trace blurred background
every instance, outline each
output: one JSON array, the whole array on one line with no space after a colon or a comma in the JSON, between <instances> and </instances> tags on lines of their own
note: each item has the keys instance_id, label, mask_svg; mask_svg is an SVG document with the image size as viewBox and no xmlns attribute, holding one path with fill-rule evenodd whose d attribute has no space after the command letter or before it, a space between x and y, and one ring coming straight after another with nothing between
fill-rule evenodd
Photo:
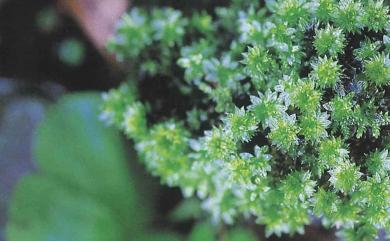
<instances>
[{"instance_id":1,"label":"blurred background","mask_svg":"<svg viewBox=\"0 0 390 241\"><path fill-rule=\"evenodd\" d=\"M117 19L134 4L162 4L192 8L194 4L177 1L135 1L131 3L126 0L0 0L0 241L105 241L110 240L167 241L180 240L205 241L210 240L210 233L214 233L222 240L238 241L265 240L263 229L252 222L238 224L235 228L220 226L214 227L208 224L207 214L203 213L196 199L183 200L180 191L161 186L158 179L147 174L133 153L131 144L115 131L104 126L98 119L101 92L117 86L125 77L124 70L105 49L106 42L114 30ZM333 232L321 229L314 219L313 225L308 227L304 236L279 238L271 237L266 240L335 240ZM210 8L225 1L216 1L203 6ZM199 1L199 7L207 1Z\"/></svg>"}]
</instances>

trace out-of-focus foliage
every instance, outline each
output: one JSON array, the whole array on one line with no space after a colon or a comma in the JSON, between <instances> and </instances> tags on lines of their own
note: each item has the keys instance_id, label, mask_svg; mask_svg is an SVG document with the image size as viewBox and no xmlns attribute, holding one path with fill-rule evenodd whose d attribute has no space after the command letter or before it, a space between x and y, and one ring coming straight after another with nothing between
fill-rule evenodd
<instances>
[{"instance_id":1,"label":"out-of-focus foliage","mask_svg":"<svg viewBox=\"0 0 390 241\"><path fill-rule=\"evenodd\" d=\"M11 219L7 231L7 240L13 241L26 240L64 240L85 241L124 240L123 235L123 231L111 210L106 206L92 197L87 195L81 194L79 190L75 191L68 187L47 177L39 176L31 176L23 179L15 191L11 209Z\"/></svg>"},{"instance_id":2,"label":"out-of-focus foliage","mask_svg":"<svg viewBox=\"0 0 390 241\"><path fill-rule=\"evenodd\" d=\"M220 240L216 237L219 236L215 233L215 229L213 227L206 223L198 223L193 229L187 240L188 241L215 241ZM225 235L226 235L223 239L223 240L230 241L254 241L258 240L255 235L251 232L245 229L239 228L235 228L233 229L228 231Z\"/></svg>"},{"instance_id":3,"label":"out-of-focus foliage","mask_svg":"<svg viewBox=\"0 0 390 241\"><path fill-rule=\"evenodd\" d=\"M236 0L226 7L218 7L212 12L188 12L166 8L134 8L118 22L117 33L108 46L114 52L119 60L128 63L130 78L140 86L138 96L126 84L104 95L105 103L102 107L102 118L120 129L135 142L138 153L150 172L169 185L180 187L185 195L199 197L215 222L232 223L242 217L255 216L258 223L266 225L266 234L302 233L312 214L322 218L324 226L337 228L346 240L372 240L377 234L378 227L390 230L390 188L386 144L390 130L389 105L390 64L389 57L389 8L381 1L335 0L281 0L260 2ZM166 89L160 89L149 82L157 83L162 79L168 80ZM168 98L175 98L175 103L167 102Z\"/></svg>"},{"instance_id":4,"label":"out-of-focus foliage","mask_svg":"<svg viewBox=\"0 0 390 241\"><path fill-rule=\"evenodd\" d=\"M84 44L79 40L75 39L67 39L60 43L58 50L58 56L61 61L66 64L72 66L77 66L82 64L84 60L86 52Z\"/></svg>"},{"instance_id":5,"label":"out-of-focus foliage","mask_svg":"<svg viewBox=\"0 0 390 241\"><path fill-rule=\"evenodd\" d=\"M33 241L69 241L105 241L109 240L122 241L132 240L153 241L176 241L183 240L182 236L174 232L162 232L151 230L152 222L152 201L145 198L141 191L139 176L127 164L127 155L123 145L121 137L118 132L105 126L98 119L98 107L101 103L99 96L93 93L67 95L62 98L49 111L46 118L38 129L35 141L35 156L38 166L38 172L33 175L24 177L18 185L13 195L9 214L10 218L7 228L7 240L12 241L28 240ZM178 221L193 219L196 215L200 216L199 202L185 202L178 207L172 216ZM209 234L191 234L191 241L203 241L202 237ZM208 229L211 237L216 237L215 227L209 225ZM242 235L250 237L250 232L244 230ZM237 234L226 234L232 237L232 241ZM198 232L196 226L194 232Z\"/></svg>"},{"instance_id":6,"label":"out-of-focus foliage","mask_svg":"<svg viewBox=\"0 0 390 241\"><path fill-rule=\"evenodd\" d=\"M195 241L199 240L210 241L215 241L216 239L215 234L213 229L209 224L205 223L204 224L200 223L194 227L188 239L188 241Z\"/></svg>"},{"instance_id":7,"label":"out-of-focus foliage","mask_svg":"<svg viewBox=\"0 0 390 241\"><path fill-rule=\"evenodd\" d=\"M121 218L121 223L131 225L136 231L136 224L141 225L146 221L144 213L148 207L137 203L137 198L134 180L129 174L129 168L127 162L127 158L120 135L113 130L105 128L98 120L98 107L101 102L94 94L67 95L54 106L46 119L38 130L37 135L35 153L39 169L44 173L66 181L70 185L93 195L100 199L113 209L116 209L116 215ZM131 216L135 214L140 212L136 221Z\"/></svg>"},{"instance_id":8,"label":"out-of-focus foliage","mask_svg":"<svg viewBox=\"0 0 390 241\"><path fill-rule=\"evenodd\" d=\"M10 220L7 230L7 240L13 241L28 240L119 240L126 240L125 236L135 236L143 231L149 221L150 211L147 202L142 203L135 187L134 180L129 174L129 168L126 163L127 157L120 137L116 131L107 128L98 121L98 106L101 101L97 94L76 94L63 97L49 112L47 117L38 130L36 141L35 155L38 165L39 173L25 178L19 184L13 196L10 213Z\"/></svg>"},{"instance_id":9,"label":"out-of-focus foliage","mask_svg":"<svg viewBox=\"0 0 390 241\"><path fill-rule=\"evenodd\" d=\"M184 199L171 213L170 215L170 219L177 222L190 220L193 219L197 219L201 218L202 210L201 210L199 201L196 199Z\"/></svg>"},{"instance_id":10,"label":"out-of-focus foliage","mask_svg":"<svg viewBox=\"0 0 390 241\"><path fill-rule=\"evenodd\" d=\"M55 8L51 7L49 7L40 11L36 17L36 23L39 29L46 32L51 32L55 30L58 26L60 21L60 19L57 12L56 12Z\"/></svg>"}]
</instances>

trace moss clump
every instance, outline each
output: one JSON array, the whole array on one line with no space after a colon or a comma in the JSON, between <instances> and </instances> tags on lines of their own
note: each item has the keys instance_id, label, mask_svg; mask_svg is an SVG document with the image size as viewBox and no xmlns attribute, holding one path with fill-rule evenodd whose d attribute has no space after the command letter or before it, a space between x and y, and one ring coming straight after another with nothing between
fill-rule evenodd
<instances>
[{"instance_id":1,"label":"moss clump","mask_svg":"<svg viewBox=\"0 0 390 241\"><path fill-rule=\"evenodd\" d=\"M185 196L198 195L214 220L232 223L237 219L251 215L257 217L257 222L266 226L267 234L302 233L312 214L321 217L326 227L336 227L347 240L374 240L378 228L390 229L390 190L387 142L389 133L389 91L390 73L388 39L389 20L388 9L381 1L326 0L312 1L308 0L268 1L266 5L255 1L236 1L227 6L215 8L212 12L200 11L195 13L164 8L142 10L135 8L119 23L117 33L109 45L119 59L128 62L130 77L139 86L138 97L132 92L134 88L122 87L105 95L106 101L102 109L104 119L120 128L135 141L138 153L152 174L160 176L168 185L181 187Z\"/></svg>"}]
</instances>

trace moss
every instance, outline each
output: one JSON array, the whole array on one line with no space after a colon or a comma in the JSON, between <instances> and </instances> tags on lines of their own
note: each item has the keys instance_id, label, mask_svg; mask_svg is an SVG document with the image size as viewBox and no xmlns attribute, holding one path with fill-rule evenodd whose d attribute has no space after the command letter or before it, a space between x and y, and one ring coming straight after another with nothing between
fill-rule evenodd
<instances>
[{"instance_id":1,"label":"moss","mask_svg":"<svg viewBox=\"0 0 390 241\"><path fill-rule=\"evenodd\" d=\"M256 1L235 1L229 6L219 7L209 12L182 13L168 8L149 9L149 13L135 8L123 19L131 19L130 23L122 22L110 45L115 54L131 66L130 75L140 83L140 97L128 98L133 92L111 91L105 96L104 110L109 111L114 123L120 121L124 112L127 125L116 125L135 140L141 158L151 172L161 177L168 185L181 187L186 194L197 194L215 221L231 223L245 216L254 215L259 223L266 226L267 234L301 233L309 222L309 213L322 217L324 226L340 228L340 235L350 240L372 240L376 235L376 228L389 229L390 190L388 160L389 106L388 95L390 78L387 42L388 26L388 9L381 1L281 0L267 2L264 6ZM162 78L169 80L164 90L152 84L146 86L141 83L155 83ZM142 64L154 62L154 72L145 71ZM174 98L170 105L164 105L167 98ZM149 33L146 37L140 32L144 29ZM143 19L135 26L138 18ZM127 33L136 31L134 36Z\"/></svg>"}]
</instances>

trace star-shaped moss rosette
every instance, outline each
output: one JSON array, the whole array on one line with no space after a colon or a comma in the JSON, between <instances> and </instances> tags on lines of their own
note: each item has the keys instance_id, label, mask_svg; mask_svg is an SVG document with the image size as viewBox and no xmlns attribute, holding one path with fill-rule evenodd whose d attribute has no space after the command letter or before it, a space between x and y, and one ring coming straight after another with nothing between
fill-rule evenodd
<instances>
[{"instance_id":1,"label":"star-shaped moss rosette","mask_svg":"<svg viewBox=\"0 0 390 241\"><path fill-rule=\"evenodd\" d=\"M390 128L388 112L390 107L389 10L382 1L324 0L289 0L269 1L265 4L254 1L235 0L228 6L215 8L213 12L187 12L166 8L144 9L133 8L118 25L117 33L108 46L117 56L128 64L130 81L104 95L105 102L102 107L103 119L119 128L134 141L139 155L151 173L158 176L168 185L180 187L186 197L194 195L203 200L203 206L216 222L234 223L239 218L254 216L259 224L265 224L267 234L302 233L305 225L310 224L310 215L321 217L325 227L336 227L346 240L374 240L380 227L390 231L390 191L388 153Z\"/></svg>"}]
</instances>

